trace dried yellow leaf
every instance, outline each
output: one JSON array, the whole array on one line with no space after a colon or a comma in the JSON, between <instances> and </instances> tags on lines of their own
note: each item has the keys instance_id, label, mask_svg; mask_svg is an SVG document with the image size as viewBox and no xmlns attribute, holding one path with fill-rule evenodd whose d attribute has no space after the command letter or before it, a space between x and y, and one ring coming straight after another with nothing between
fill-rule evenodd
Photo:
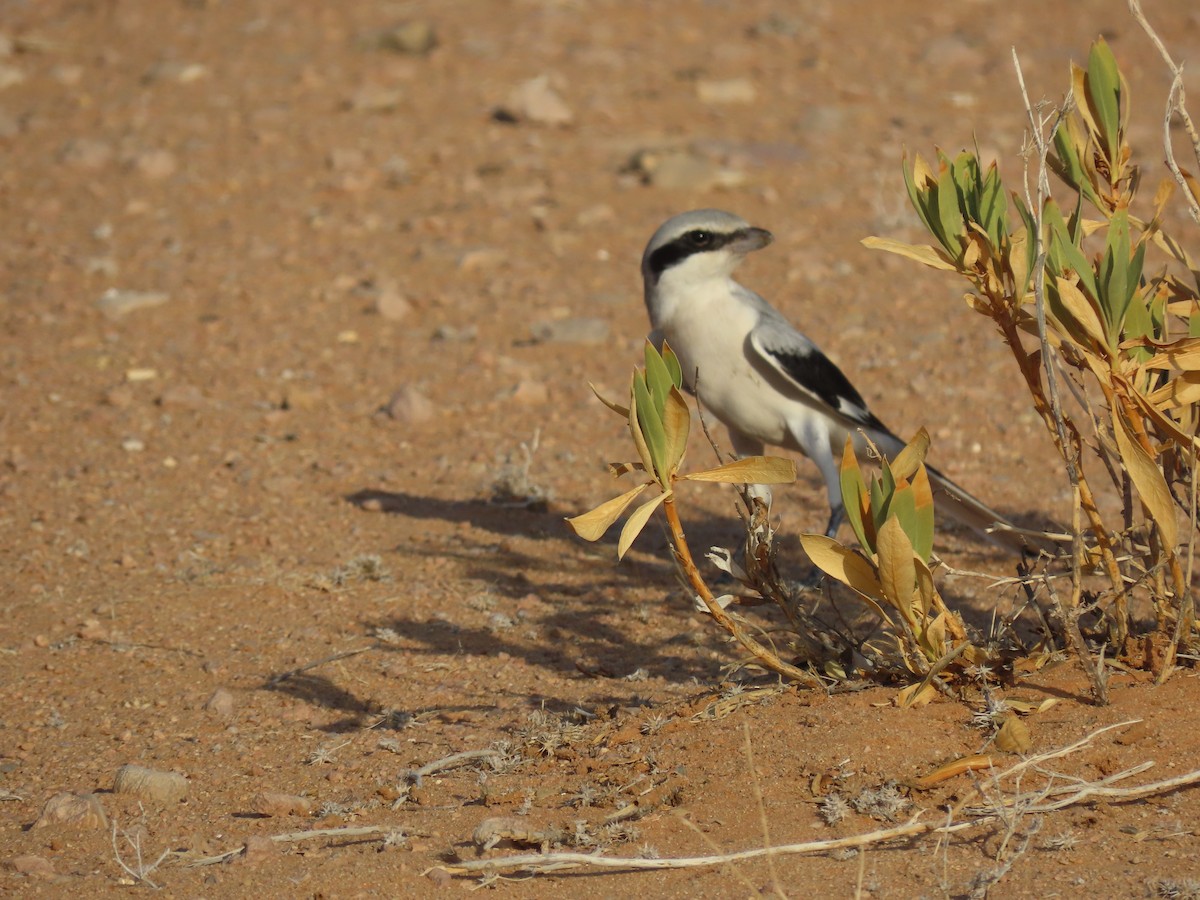
<instances>
[{"instance_id":1,"label":"dried yellow leaf","mask_svg":"<svg viewBox=\"0 0 1200 900\"><path fill-rule=\"evenodd\" d=\"M997 748L1003 752L1023 754L1029 752L1033 745L1032 738L1028 727L1016 716L1008 716L995 736L994 743Z\"/></svg>"}]
</instances>

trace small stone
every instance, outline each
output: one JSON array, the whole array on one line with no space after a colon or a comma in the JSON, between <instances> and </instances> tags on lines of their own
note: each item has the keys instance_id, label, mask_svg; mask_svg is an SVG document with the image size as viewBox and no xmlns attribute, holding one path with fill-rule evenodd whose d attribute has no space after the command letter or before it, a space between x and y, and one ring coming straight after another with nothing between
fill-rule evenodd
<instances>
[{"instance_id":1,"label":"small stone","mask_svg":"<svg viewBox=\"0 0 1200 900\"><path fill-rule=\"evenodd\" d=\"M133 383L149 381L157 379L159 374L157 370L152 368L131 368L126 370L125 377L127 382Z\"/></svg>"},{"instance_id":2,"label":"small stone","mask_svg":"<svg viewBox=\"0 0 1200 900\"><path fill-rule=\"evenodd\" d=\"M509 94L506 109L518 118L539 124L560 126L570 124L574 117L570 108L558 93L551 87L549 75L543 75L521 84Z\"/></svg>"},{"instance_id":3,"label":"small stone","mask_svg":"<svg viewBox=\"0 0 1200 900\"><path fill-rule=\"evenodd\" d=\"M351 111L376 113L393 111L399 106L403 98L403 92L396 88L372 84L363 86L354 92L348 100L346 105Z\"/></svg>"},{"instance_id":4,"label":"small stone","mask_svg":"<svg viewBox=\"0 0 1200 900\"><path fill-rule=\"evenodd\" d=\"M396 322L400 321L407 317L412 310L412 306L400 291L393 286L382 286L375 299L374 304L375 311L385 319Z\"/></svg>"},{"instance_id":5,"label":"small stone","mask_svg":"<svg viewBox=\"0 0 1200 900\"><path fill-rule=\"evenodd\" d=\"M119 794L128 794L144 800L166 803L181 800L187 795L189 784L186 778L178 773L151 769L131 764L127 764L119 768L114 777L113 792Z\"/></svg>"},{"instance_id":6,"label":"small stone","mask_svg":"<svg viewBox=\"0 0 1200 900\"><path fill-rule=\"evenodd\" d=\"M415 424L427 421L433 417L435 409L433 403L418 389L410 384L398 390L393 394L386 407L388 415L395 420L408 424Z\"/></svg>"},{"instance_id":7,"label":"small stone","mask_svg":"<svg viewBox=\"0 0 1200 900\"><path fill-rule=\"evenodd\" d=\"M522 379L513 389L510 396L512 400L520 404L535 405L547 402L549 398L549 392L545 383L537 380L529 379Z\"/></svg>"},{"instance_id":8,"label":"small stone","mask_svg":"<svg viewBox=\"0 0 1200 900\"><path fill-rule=\"evenodd\" d=\"M699 80L696 85L697 95L701 102L712 105L745 104L754 102L757 98L757 91L753 83L748 78L741 77L721 80Z\"/></svg>"},{"instance_id":9,"label":"small stone","mask_svg":"<svg viewBox=\"0 0 1200 900\"><path fill-rule=\"evenodd\" d=\"M200 63L186 63L178 61L163 61L151 67L142 77L143 82L148 84L163 81L171 81L182 84L192 83L208 76L209 72L208 67Z\"/></svg>"},{"instance_id":10,"label":"small stone","mask_svg":"<svg viewBox=\"0 0 1200 900\"><path fill-rule=\"evenodd\" d=\"M91 793L78 795L64 791L52 797L45 804L39 817L32 827L36 829L56 825L64 825L86 829L107 828L108 821L99 797Z\"/></svg>"},{"instance_id":11,"label":"small stone","mask_svg":"<svg viewBox=\"0 0 1200 900\"><path fill-rule=\"evenodd\" d=\"M283 400L283 404L287 409L308 410L315 408L323 401L324 395L319 387L306 388L294 385L287 388Z\"/></svg>"},{"instance_id":12,"label":"small stone","mask_svg":"<svg viewBox=\"0 0 1200 900\"><path fill-rule=\"evenodd\" d=\"M145 443L141 439L135 438L130 438L123 441L121 445L122 449L129 453L139 453L144 451L146 447Z\"/></svg>"},{"instance_id":13,"label":"small stone","mask_svg":"<svg viewBox=\"0 0 1200 900\"><path fill-rule=\"evenodd\" d=\"M133 311L160 306L168 302L169 296L164 292L126 290L111 288L104 292L97 302L97 306L104 314L113 319L118 319Z\"/></svg>"},{"instance_id":14,"label":"small stone","mask_svg":"<svg viewBox=\"0 0 1200 900\"><path fill-rule=\"evenodd\" d=\"M229 718L234 715L235 703L232 693L224 688L217 688L204 705L205 710L212 713L221 718Z\"/></svg>"},{"instance_id":15,"label":"small stone","mask_svg":"<svg viewBox=\"0 0 1200 900\"><path fill-rule=\"evenodd\" d=\"M131 162L132 168L139 174L152 181L163 180L174 174L178 168L177 158L170 151L159 149L140 152L134 156Z\"/></svg>"},{"instance_id":16,"label":"small stone","mask_svg":"<svg viewBox=\"0 0 1200 900\"><path fill-rule=\"evenodd\" d=\"M688 150L677 150L660 154L649 152L638 154L630 168L641 174L643 181L663 189L699 191L720 187L725 188L737 187L745 182L745 174L739 170L723 167L716 162L694 151Z\"/></svg>"},{"instance_id":17,"label":"small stone","mask_svg":"<svg viewBox=\"0 0 1200 900\"><path fill-rule=\"evenodd\" d=\"M260 815L271 817L294 816L309 817L313 815L315 808L315 804L311 799L298 795L274 792L261 792L254 797L252 805L252 811Z\"/></svg>"},{"instance_id":18,"label":"small stone","mask_svg":"<svg viewBox=\"0 0 1200 900\"><path fill-rule=\"evenodd\" d=\"M132 390L126 386L120 386L111 389L105 393L103 400L105 404L118 409L127 408L133 404L135 396Z\"/></svg>"},{"instance_id":19,"label":"small stone","mask_svg":"<svg viewBox=\"0 0 1200 900\"><path fill-rule=\"evenodd\" d=\"M256 835L246 839L241 860L246 863L255 864L263 862L276 855L280 852L280 845L269 838Z\"/></svg>"},{"instance_id":20,"label":"small stone","mask_svg":"<svg viewBox=\"0 0 1200 900\"><path fill-rule=\"evenodd\" d=\"M89 171L99 170L109 163L114 154L112 146L104 141L86 138L80 138L69 141L60 152L59 159L63 164L73 168Z\"/></svg>"},{"instance_id":21,"label":"small stone","mask_svg":"<svg viewBox=\"0 0 1200 900\"><path fill-rule=\"evenodd\" d=\"M467 272L494 267L504 261L508 254L503 250L496 248L489 248L485 247L466 251L459 257L458 266L461 271Z\"/></svg>"},{"instance_id":22,"label":"small stone","mask_svg":"<svg viewBox=\"0 0 1200 900\"><path fill-rule=\"evenodd\" d=\"M208 402L199 388L193 385L185 384L176 384L165 388L157 399L158 405L165 408L200 409L207 406Z\"/></svg>"},{"instance_id":23,"label":"small stone","mask_svg":"<svg viewBox=\"0 0 1200 900\"><path fill-rule=\"evenodd\" d=\"M51 862L42 857L30 854L26 854L12 858L8 861L8 865L17 873L35 879L51 879L55 877L55 871Z\"/></svg>"},{"instance_id":24,"label":"small stone","mask_svg":"<svg viewBox=\"0 0 1200 900\"><path fill-rule=\"evenodd\" d=\"M436 32L431 23L421 20L414 20L403 23L392 29L383 32L379 35L378 42L380 48L407 55L426 55L438 44Z\"/></svg>"},{"instance_id":25,"label":"small stone","mask_svg":"<svg viewBox=\"0 0 1200 900\"><path fill-rule=\"evenodd\" d=\"M535 340L542 342L597 344L604 342L609 337L609 324L602 319L591 317L575 317L566 319L538 321L530 329Z\"/></svg>"},{"instance_id":26,"label":"small stone","mask_svg":"<svg viewBox=\"0 0 1200 900\"><path fill-rule=\"evenodd\" d=\"M19 67L8 65L0 65L0 90L22 83L26 77L24 72Z\"/></svg>"},{"instance_id":27,"label":"small stone","mask_svg":"<svg viewBox=\"0 0 1200 900\"><path fill-rule=\"evenodd\" d=\"M83 66L76 64L61 64L53 67L50 74L53 79L64 86L74 86L80 83L84 75L85 71Z\"/></svg>"}]
</instances>

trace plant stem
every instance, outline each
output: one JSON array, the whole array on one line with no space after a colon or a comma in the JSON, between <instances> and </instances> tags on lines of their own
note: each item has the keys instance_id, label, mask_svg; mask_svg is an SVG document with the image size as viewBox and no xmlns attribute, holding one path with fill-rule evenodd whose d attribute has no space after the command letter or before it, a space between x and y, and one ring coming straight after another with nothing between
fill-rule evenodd
<instances>
[{"instance_id":1,"label":"plant stem","mask_svg":"<svg viewBox=\"0 0 1200 900\"><path fill-rule=\"evenodd\" d=\"M770 671L814 688L825 690L825 686L818 677L807 671L782 660L774 651L764 646L747 633L730 614L717 603L697 568L686 539L673 496L669 496L663 502L663 509L667 520L674 552L691 586L714 619L753 656L758 663Z\"/></svg>"}]
</instances>

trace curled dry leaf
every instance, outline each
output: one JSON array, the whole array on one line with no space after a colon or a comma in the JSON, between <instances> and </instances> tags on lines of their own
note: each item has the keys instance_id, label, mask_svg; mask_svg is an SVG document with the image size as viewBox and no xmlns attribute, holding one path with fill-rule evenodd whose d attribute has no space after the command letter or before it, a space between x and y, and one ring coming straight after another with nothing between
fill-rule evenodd
<instances>
[{"instance_id":1,"label":"curled dry leaf","mask_svg":"<svg viewBox=\"0 0 1200 900\"><path fill-rule=\"evenodd\" d=\"M996 748L1004 752L1023 754L1028 752L1032 749L1033 743L1029 729L1021 719L1014 715L1007 717L994 738Z\"/></svg>"},{"instance_id":2,"label":"curled dry leaf","mask_svg":"<svg viewBox=\"0 0 1200 900\"><path fill-rule=\"evenodd\" d=\"M978 771L992 769L995 763L990 755L982 754L976 754L971 756L961 757L944 764L928 774L911 782L911 786L918 790L927 790L944 781L970 771Z\"/></svg>"}]
</instances>

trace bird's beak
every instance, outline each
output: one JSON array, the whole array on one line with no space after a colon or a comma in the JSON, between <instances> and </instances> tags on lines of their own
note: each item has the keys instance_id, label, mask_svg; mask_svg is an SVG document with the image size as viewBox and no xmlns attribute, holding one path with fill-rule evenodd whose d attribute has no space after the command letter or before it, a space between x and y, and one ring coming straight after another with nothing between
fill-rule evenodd
<instances>
[{"instance_id":1,"label":"bird's beak","mask_svg":"<svg viewBox=\"0 0 1200 900\"><path fill-rule=\"evenodd\" d=\"M737 236L730 244L730 249L739 254L744 254L764 248L773 242L773 237L772 233L764 229L756 227L748 227L740 231Z\"/></svg>"}]
</instances>

